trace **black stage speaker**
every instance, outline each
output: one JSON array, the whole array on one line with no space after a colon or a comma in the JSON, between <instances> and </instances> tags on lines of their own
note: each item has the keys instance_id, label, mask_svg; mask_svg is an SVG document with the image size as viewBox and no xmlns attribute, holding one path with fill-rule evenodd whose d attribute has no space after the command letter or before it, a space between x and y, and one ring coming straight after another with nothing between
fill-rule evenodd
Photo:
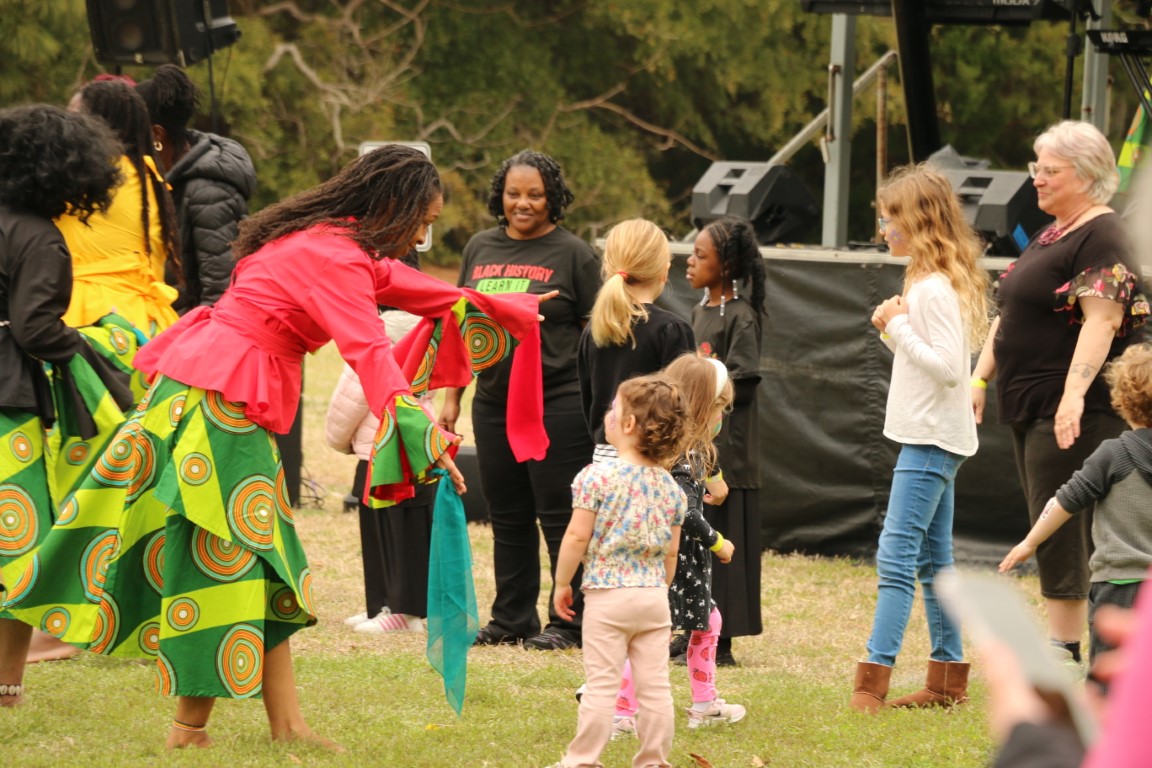
<instances>
[{"instance_id":1,"label":"black stage speaker","mask_svg":"<svg viewBox=\"0 0 1152 768\"><path fill-rule=\"evenodd\" d=\"M1018 256L1038 232L1052 222L1052 218L1038 208L1036 191L1028 172L1018 171L975 169L941 169L941 173L947 177L960 200L967 220L989 243L989 255Z\"/></svg>"},{"instance_id":2,"label":"black stage speaker","mask_svg":"<svg viewBox=\"0 0 1152 768\"><path fill-rule=\"evenodd\" d=\"M187 66L205 58L214 51L234 44L241 34L229 14L227 0L87 0L89 26L97 60L106 64L133 65L175 63L181 66Z\"/></svg>"},{"instance_id":3,"label":"black stage speaker","mask_svg":"<svg viewBox=\"0 0 1152 768\"><path fill-rule=\"evenodd\" d=\"M726 215L740 216L753 222L759 243L767 245L781 242L814 224L820 217L820 206L796 174L784 165L769 165L763 162L713 162L692 190L692 221L699 230L709 222Z\"/></svg>"}]
</instances>

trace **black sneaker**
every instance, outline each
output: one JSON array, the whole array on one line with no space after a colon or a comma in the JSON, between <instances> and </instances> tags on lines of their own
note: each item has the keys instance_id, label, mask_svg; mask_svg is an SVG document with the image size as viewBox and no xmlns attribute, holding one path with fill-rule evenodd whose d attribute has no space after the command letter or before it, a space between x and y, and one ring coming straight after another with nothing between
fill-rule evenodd
<instances>
[{"instance_id":1,"label":"black sneaker","mask_svg":"<svg viewBox=\"0 0 1152 768\"><path fill-rule=\"evenodd\" d=\"M690 632L683 632L673 636L669 646L669 655L670 659L674 660L685 655L687 651L690 639Z\"/></svg>"},{"instance_id":2,"label":"black sneaker","mask_svg":"<svg viewBox=\"0 0 1152 768\"><path fill-rule=\"evenodd\" d=\"M549 651L560 650L566 650L580 647L580 642L578 637L567 631L554 628L547 628L536 636L524 640L523 646L528 649Z\"/></svg>"},{"instance_id":3,"label":"black sneaker","mask_svg":"<svg viewBox=\"0 0 1152 768\"><path fill-rule=\"evenodd\" d=\"M716 667L734 667L738 665L729 647L728 649L719 650L718 648L716 656Z\"/></svg>"},{"instance_id":4,"label":"black sneaker","mask_svg":"<svg viewBox=\"0 0 1152 768\"><path fill-rule=\"evenodd\" d=\"M486 625L479 630L473 643L474 646L514 645L521 642L521 638L511 635L502 633L500 630L495 629L490 625Z\"/></svg>"}]
</instances>

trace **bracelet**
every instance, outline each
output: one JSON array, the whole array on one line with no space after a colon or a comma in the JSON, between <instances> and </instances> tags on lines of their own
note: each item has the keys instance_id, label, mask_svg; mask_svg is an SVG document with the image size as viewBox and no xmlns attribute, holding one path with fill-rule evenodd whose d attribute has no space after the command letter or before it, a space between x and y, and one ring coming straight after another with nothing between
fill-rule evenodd
<instances>
[{"instance_id":1,"label":"bracelet","mask_svg":"<svg viewBox=\"0 0 1152 768\"><path fill-rule=\"evenodd\" d=\"M722 470L718 470L713 476L706 478L705 483L712 483L717 482L723 480L723 474Z\"/></svg>"},{"instance_id":2,"label":"bracelet","mask_svg":"<svg viewBox=\"0 0 1152 768\"><path fill-rule=\"evenodd\" d=\"M206 724L198 726L191 725L174 719L171 726L177 730L193 733L205 732L207 726Z\"/></svg>"},{"instance_id":3,"label":"bracelet","mask_svg":"<svg viewBox=\"0 0 1152 768\"><path fill-rule=\"evenodd\" d=\"M987 380L983 378L974 376L971 380L971 387L982 389L986 390L988 386Z\"/></svg>"},{"instance_id":4,"label":"bracelet","mask_svg":"<svg viewBox=\"0 0 1152 768\"><path fill-rule=\"evenodd\" d=\"M21 684L0 684L0 696L22 696L25 687Z\"/></svg>"},{"instance_id":5,"label":"bracelet","mask_svg":"<svg viewBox=\"0 0 1152 768\"><path fill-rule=\"evenodd\" d=\"M708 549L713 552L719 552L723 546L725 542L724 538L719 531L715 531L717 538L717 542Z\"/></svg>"}]
</instances>

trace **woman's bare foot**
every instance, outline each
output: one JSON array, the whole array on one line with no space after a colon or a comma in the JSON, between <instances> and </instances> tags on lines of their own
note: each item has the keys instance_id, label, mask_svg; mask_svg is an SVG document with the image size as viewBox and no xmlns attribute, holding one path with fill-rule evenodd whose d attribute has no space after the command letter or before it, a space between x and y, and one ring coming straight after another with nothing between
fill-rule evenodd
<instances>
[{"instance_id":1,"label":"woman's bare foot","mask_svg":"<svg viewBox=\"0 0 1152 768\"><path fill-rule=\"evenodd\" d=\"M206 748L213 746L213 741L205 730L189 730L172 725L167 739L166 746L169 750L193 747L198 748Z\"/></svg>"},{"instance_id":2,"label":"woman's bare foot","mask_svg":"<svg viewBox=\"0 0 1152 768\"><path fill-rule=\"evenodd\" d=\"M33 663L64 660L76 656L81 650L47 633L37 630L32 635L30 646L27 655L27 663Z\"/></svg>"},{"instance_id":3,"label":"woman's bare foot","mask_svg":"<svg viewBox=\"0 0 1152 768\"><path fill-rule=\"evenodd\" d=\"M347 752L345 748L337 743L320 736L304 725L302 728L295 728L278 733L273 733L272 737L273 741L282 741L317 747L339 753Z\"/></svg>"},{"instance_id":4,"label":"woman's bare foot","mask_svg":"<svg viewBox=\"0 0 1152 768\"><path fill-rule=\"evenodd\" d=\"M5 707L10 708L18 706L23 703L22 692L16 694L0 695L0 707Z\"/></svg>"}]
</instances>

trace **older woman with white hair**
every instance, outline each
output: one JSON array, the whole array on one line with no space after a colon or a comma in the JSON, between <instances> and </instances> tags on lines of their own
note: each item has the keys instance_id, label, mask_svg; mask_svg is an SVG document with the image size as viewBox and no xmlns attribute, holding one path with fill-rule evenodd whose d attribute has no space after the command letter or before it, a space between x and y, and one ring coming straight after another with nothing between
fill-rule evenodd
<instances>
[{"instance_id":1,"label":"older woman with white hair","mask_svg":"<svg viewBox=\"0 0 1152 768\"><path fill-rule=\"evenodd\" d=\"M1036 161L1028 164L1041 209L1056 220L1040 233L1000 279L998 294L999 311L973 373L972 398L977 422L982 421L987 383L995 375L1001 422L1012 426L1017 467L1033 525L1037 522L1055 492L1105 439L1116 437L1126 425L1111 407L1107 386L1098 373L1133 341L1132 330L1150 313L1121 218L1107 205L1118 185L1118 174L1113 153L1104 135L1088 122L1064 121L1047 128L1034 142ZM1088 616L1092 516L1087 513L1038 548L1036 553L1050 636L1057 655L1080 664L1080 642Z\"/></svg>"}]
</instances>

